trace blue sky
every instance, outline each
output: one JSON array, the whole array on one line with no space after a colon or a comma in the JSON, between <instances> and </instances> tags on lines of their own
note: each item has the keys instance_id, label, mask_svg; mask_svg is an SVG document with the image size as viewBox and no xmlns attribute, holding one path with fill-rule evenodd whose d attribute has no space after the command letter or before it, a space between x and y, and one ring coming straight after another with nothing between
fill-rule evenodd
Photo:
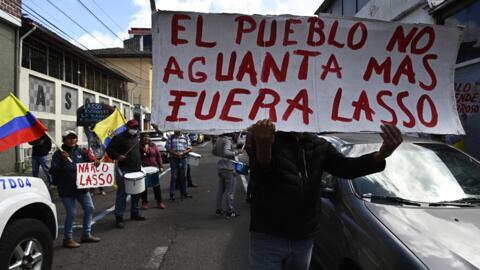
<instances>
[{"instance_id":1,"label":"blue sky","mask_svg":"<svg viewBox=\"0 0 480 270\"><path fill-rule=\"evenodd\" d=\"M107 47L122 47L122 39L128 38L128 29L132 27L150 27L150 7L149 0L22 0L24 13L32 14L31 18L37 21L42 20L41 16L65 32L70 38L61 33L59 33L76 45L80 43L85 47L91 49ZM324 0L197 0L156 0L157 9L208 12L230 12L252 14L281 14L312 15ZM97 20L83 7L79 1L85 5L111 29L111 32ZM49 1L55 5L87 31L83 30L54 7Z\"/></svg>"}]
</instances>

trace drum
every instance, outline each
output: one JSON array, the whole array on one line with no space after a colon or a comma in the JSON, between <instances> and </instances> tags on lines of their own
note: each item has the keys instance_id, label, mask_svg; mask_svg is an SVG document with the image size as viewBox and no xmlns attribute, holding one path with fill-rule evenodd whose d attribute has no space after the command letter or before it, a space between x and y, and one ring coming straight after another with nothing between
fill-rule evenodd
<instances>
[{"instance_id":1,"label":"drum","mask_svg":"<svg viewBox=\"0 0 480 270\"><path fill-rule=\"evenodd\" d=\"M145 174L142 170L138 172L133 172L124 174L125 186L125 192L128 194L139 194L145 191Z\"/></svg>"},{"instance_id":2,"label":"drum","mask_svg":"<svg viewBox=\"0 0 480 270\"><path fill-rule=\"evenodd\" d=\"M145 184L146 188L151 187L158 186L159 184L159 169L156 167L151 166L147 167L143 167L142 170L146 175L145 180Z\"/></svg>"}]
</instances>

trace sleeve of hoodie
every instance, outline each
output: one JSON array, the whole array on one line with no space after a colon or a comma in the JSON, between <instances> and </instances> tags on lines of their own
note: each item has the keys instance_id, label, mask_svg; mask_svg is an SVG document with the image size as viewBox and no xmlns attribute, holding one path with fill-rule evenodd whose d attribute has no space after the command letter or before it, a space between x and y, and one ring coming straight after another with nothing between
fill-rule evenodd
<instances>
[{"instance_id":1,"label":"sleeve of hoodie","mask_svg":"<svg viewBox=\"0 0 480 270\"><path fill-rule=\"evenodd\" d=\"M236 154L234 150L232 150L232 141L229 139L224 139L223 156L224 158L233 159L231 160L235 159L235 154Z\"/></svg>"},{"instance_id":2,"label":"sleeve of hoodie","mask_svg":"<svg viewBox=\"0 0 480 270\"><path fill-rule=\"evenodd\" d=\"M342 154L337 151L332 145L328 143L328 145L324 165L325 165L324 169L328 172L338 177L350 179L374 173L378 172L383 171L386 165L386 161L384 160L377 162L373 160L373 153L366 154L359 157L346 157Z\"/></svg>"},{"instance_id":3,"label":"sleeve of hoodie","mask_svg":"<svg viewBox=\"0 0 480 270\"><path fill-rule=\"evenodd\" d=\"M108 145L106 149L106 151L108 155L111 159L116 160L121 154L117 152L117 146L119 143L119 137L118 135L114 137L113 138Z\"/></svg>"},{"instance_id":4,"label":"sleeve of hoodie","mask_svg":"<svg viewBox=\"0 0 480 270\"><path fill-rule=\"evenodd\" d=\"M76 165L74 162L66 161L62 159L60 154L60 150L57 150L52 157L51 165L52 169L52 170L55 174L60 175L67 173L68 171L75 172L76 172Z\"/></svg>"}]
</instances>

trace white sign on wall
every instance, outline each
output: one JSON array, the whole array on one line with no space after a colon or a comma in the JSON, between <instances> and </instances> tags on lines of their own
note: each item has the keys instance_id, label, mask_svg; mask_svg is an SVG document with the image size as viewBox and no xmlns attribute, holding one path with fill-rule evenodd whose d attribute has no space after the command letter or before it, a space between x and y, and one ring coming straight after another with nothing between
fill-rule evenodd
<instances>
[{"instance_id":1,"label":"white sign on wall","mask_svg":"<svg viewBox=\"0 0 480 270\"><path fill-rule=\"evenodd\" d=\"M153 100L152 117L162 130L186 130L223 131L244 129L261 119L270 118L279 130L316 132L333 131L378 131L383 123L396 124L403 132L449 133L460 134L464 132L459 120L455 105L453 68L459 47L460 29L436 25L404 24L328 16L316 17L243 15L239 14L214 14L158 11L153 17Z\"/></svg>"},{"instance_id":2,"label":"white sign on wall","mask_svg":"<svg viewBox=\"0 0 480 270\"><path fill-rule=\"evenodd\" d=\"M113 186L114 182L114 163L101 163L97 168L92 161L91 163L77 163L77 180L76 184L79 189L100 187Z\"/></svg>"}]
</instances>

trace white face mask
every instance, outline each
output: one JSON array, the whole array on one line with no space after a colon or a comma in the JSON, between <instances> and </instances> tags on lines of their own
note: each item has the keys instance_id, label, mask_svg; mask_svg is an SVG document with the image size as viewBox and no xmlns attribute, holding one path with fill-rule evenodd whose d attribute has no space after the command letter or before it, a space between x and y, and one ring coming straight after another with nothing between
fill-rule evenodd
<instances>
[{"instance_id":1,"label":"white face mask","mask_svg":"<svg viewBox=\"0 0 480 270\"><path fill-rule=\"evenodd\" d=\"M129 134L134 135L136 135L138 131L137 129L128 129Z\"/></svg>"}]
</instances>

